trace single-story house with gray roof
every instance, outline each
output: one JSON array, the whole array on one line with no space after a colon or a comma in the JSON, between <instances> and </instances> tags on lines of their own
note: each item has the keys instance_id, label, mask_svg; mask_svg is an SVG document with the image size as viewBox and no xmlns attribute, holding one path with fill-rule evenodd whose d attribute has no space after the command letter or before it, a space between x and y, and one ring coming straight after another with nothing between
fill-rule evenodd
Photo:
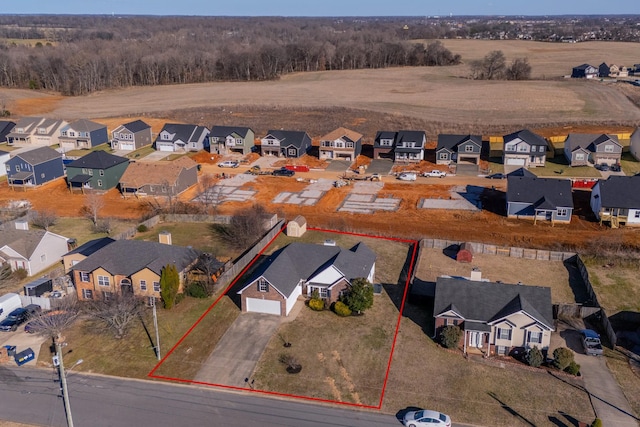
<instances>
[{"instance_id":1,"label":"single-story house with gray roof","mask_svg":"<svg viewBox=\"0 0 640 427\"><path fill-rule=\"evenodd\" d=\"M573 204L571 181L564 179L544 178L508 175L507 180L507 216L511 218L518 218L533 219L535 224L536 220L570 223L574 205Z\"/></svg>"},{"instance_id":2,"label":"single-story house with gray roof","mask_svg":"<svg viewBox=\"0 0 640 427\"><path fill-rule=\"evenodd\" d=\"M611 176L606 180L599 180L592 189L590 206L600 223L608 222L612 228L616 228L622 224L629 226L640 226L640 190L640 175L633 176Z\"/></svg>"},{"instance_id":3,"label":"single-story house with gray roof","mask_svg":"<svg viewBox=\"0 0 640 427\"><path fill-rule=\"evenodd\" d=\"M331 244L314 244L294 242L277 251L266 259L246 286L237 292L241 295L242 312L258 312L283 316L287 316L290 312L299 296L304 295L311 296L314 291L328 303L337 301L340 296L349 289L351 281L357 278L366 278L370 283L374 283L376 254L362 242L347 250Z\"/></svg>"}]
</instances>

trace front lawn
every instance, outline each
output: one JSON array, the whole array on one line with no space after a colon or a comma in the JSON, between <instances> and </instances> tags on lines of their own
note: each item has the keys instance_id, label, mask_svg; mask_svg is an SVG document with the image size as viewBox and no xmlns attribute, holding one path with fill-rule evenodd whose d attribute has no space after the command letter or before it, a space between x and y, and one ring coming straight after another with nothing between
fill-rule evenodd
<instances>
[{"instance_id":1,"label":"front lawn","mask_svg":"<svg viewBox=\"0 0 640 427\"><path fill-rule=\"evenodd\" d=\"M621 166L623 171L627 176L631 176L640 173L640 162L635 159L629 152L623 152L621 159Z\"/></svg>"},{"instance_id":2,"label":"front lawn","mask_svg":"<svg viewBox=\"0 0 640 427\"><path fill-rule=\"evenodd\" d=\"M594 257L595 258L584 257L584 262L589 273L589 278L591 282L598 299L599 304L605 309L608 316L611 316L621 311L632 311L636 312L640 311L640 284L638 281L638 272L640 268L640 262L636 261L617 259L610 260Z\"/></svg>"},{"instance_id":3,"label":"front lawn","mask_svg":"<svg viewBox=\"0 0 640 427\"><path fill-rule=\"evenodd\" d=\"M530 168L529 170L538 176L543 177L560 177L583 178L589 178L593 177L597 178L601 178L601 175L599 171L593 167L585 166L571 167L564 156L563 154L552 158L547 158L544 167L540 167Z\"/></svg>"},{"instance_id":4,"label":"front lawn","mask_svg":"<svg viewBox=\"0 0 640 427\"><path fill-rule=\"evenodd\" d=\"M156 151L153 147L152 145L149 145L133 151L127 154L126 155L127 158L132 159L138 160Z\"/></svg>"}]
</instances>

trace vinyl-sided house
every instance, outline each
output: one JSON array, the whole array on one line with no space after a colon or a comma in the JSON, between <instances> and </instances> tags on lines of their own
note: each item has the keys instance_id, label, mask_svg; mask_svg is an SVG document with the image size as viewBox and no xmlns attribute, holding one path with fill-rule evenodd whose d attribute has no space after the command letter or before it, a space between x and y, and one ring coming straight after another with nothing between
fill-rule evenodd
<instances>
[{"instance_id":1,"label":"vinyl-sided house","mask_svg":"<svg viewBox=\"0 0 640 427\"><path fill-rule=\"evenodd\" d=\"M173 161L167 161L149 163L145 162L135 162L130 164L125 171L120 180L120 190L126 198L127 195L142 196L152 196L169 197L176 196L197 183L197 163L187 157L182 157Z\"/></svg>"},{"instance_id":2,"label":"vinyl-sided house","mask_svg":"<svg viewBox=\"0 0 640 427\"><path fill-rule=\"evenodd\" d=\"M374 159L393 159L394 157L393 150L395 146L395 141L397 136L397 132L389 131L378 131L375 137L373 147L373 155Z\"/></svg>"},{"instance_id":3,"label":"vinyl-sided house","mask_svg":"<svg viewBox=\"0 0 640 427\"><path fill-rule=\"evenodd\" d=\"M70 190L81 189L107 190L116 187L129 164L129 159L111 154L104 151L93 151L67 165L67 180Z\"/></svg>"},{"instance_id":4,"label":"vinyl-sided house","mask_svg":"<svg viewBox=\"0 0 640 427\"><path fill-rule=\"evenodd\" d=\"M454 163L469 163L479 165L482 146L482 139L481 135L469 135L439 134L436 151L436 164L441 164L448 165Z\"/></svg>"},{"instance_id":5,"label":"vinyl-sided house","mask_svg":"<svg viewBox=\"0 0 640 427\"><path fill-rule=\"evenodd\" d=\"M354 161L361 152L363 135L357 132L341 127L321 137L320 139L319 158L321 159Z\"/></svg>"},{"instance_id":6,"label":"vinyl-sided house","mask_svg":"<svg viewBox=\"0 0 640 427\"><path fill-rule=\"evenodd\" d=\"M598 78L599 74L599 71L597 67L592 66L588 64L584 64L574 67L573 66L571 77L574 78L588 78L586 79Z\"/></svg>"},{"instance_id":7,"label":"vinyl-sided house","mask_svg":"<svg viewBox=\"0 0 640 427\"><path fill-rule=\"evenodd\" d=\"M544 351L548 350L550 340L554 327L550 288L544 287L475 281L458 278L440 277L436 280L434 303L435 335L438 335L444 326L451 325L459 326L464 331L461 345L465 353L472 350L479 351L487 355L508 355L513 349L520 348L529 349L535 346Z\"/></svg>"},{"instance_id":8,"label":"vinyl-sided house","mask_svg":"<svg viewBox=\"0 0 640 427\"><path fill-rule=\"evenodd\" d=\"M631 154L636 160L640 161L640 128L636 128L636 129L632 134L631 136L629 150Z\"/></svg>"},{"instance_id":9,"label":"vinyl-sided house","mask_svg":"<svg viewBox=\"0 0 640 427\"><path fill-rule=\"evenodd\" d=\"M239 153L245 155L251 153L255 144L255 134L252 128L235 126L213 126L209 135L209 151L215 154L226 155L232 153Z\"/></svg>"},{"instance_id":10,"label":"vinyl-sided house","mask_svg":"<svg viewBox=\"0 0 640 427\"><path fill-rule=\"evenodd\" d=\"M67 274L71 269L71 268L108 244L115 242L114 239L107 237L100 238L91 240L63 255L62 259L65 271Z\"/></svg>"},{"instance_id":11,"label":"vinyl-sided house","mask_svg":"<svg viewBox=\"0 0 640 427\"><path fill-rule=\"evenodd\" d=\"M246 286L237 293L241 295L243 312L258 312L283 316L288 315L300 295L311 296L314 291L328 303L336 301L343 293L347 292L353 279L365 278L374 283L376 254L362 242L349 249L345 249L338 246L301 243L294 242L277 251L264 261Z\"/></svg>"},{"instance_id":12,"label":"vinyl-sided house","mask_svg":"<svg viewBox=\"0 0 640 427\"><path fill-rule=\"evenodd\" d=\"M540 166L544 166L546 161L546 152L548 148L547 141L542 137L528 130L524 129L504 136L504 140L503 163L505 167L516 168L524 167L527 168Z\"/></svg>"},{"instance_id":13,"label":"vinyl-sided house","mask_svg":"<svg viewBox=\"0 0 640 427\"><path fill-rule=\"evenodd\" d=\"M16 186L35 186L43 184L57 178L64 176L64 168L61 154L48 147L42 147L19 153L5 163L9 185Z\"/></svg>"},{"instance_id":14,"label":"vinyl-sided house","mask_svg":"<svg viewBox=\"0 0 640 427\"><path fill-rule=\"evenodd\" d=\"M572 214L573 205L571 181L565 179L543 178L510 175L507 179L507 216L511 218L518 218L533 219L534 223L539 220L545 220L554 223L559 222L570 223Z\"/></svg>"},{"instance_id":15,"label":"vinyl-sided house","mask_svg":"<svg viewBox=\"0 0 640 427\"><path fill-rule=\"evenodd\" d=\"M6 163L10 158L10 153L5 151L0 150L0 177L3 176L7 175L7 170Z\"/></svg>"},{"instance_id":16,"label":"vinyl-sided house","mask_svg":"<svg viewBox=\"0 0 640 427\"><path fill-rule=\"evenodd\" d=\"M599 165L604 164L611 165L620 163L622 152L622 145L619 143L617 135L612 135L600 134L602 135L572 133L568 135L564 145L564 155L571 166Z\"/></svg>"},{"instance_id":17,"label":"vinyl-sided house","mask_svg":"<svg viewBox=\"0 0 640 427\"><path fill-rule=\"evenodd\" d=\"M15 122L11 121L8 121L0 120L0 143L8 142L7 141L7 135L12 131L15 126Z\"/></svg>"},{"instance_id":18,"label":"vinyl-sided house","mask_svg":"<svg viewBox=\"0 0 640 427\"><path fill-rule=\"evenodd\" d=\"M400 130L397 134L394 152L394 162L419 162L424 160L424 152L426 141L426 136L424 131L406 130Z\"/></svg>"},{"instance_id":19,"label":"vinyl-sided house","mask_svg":"<svg viewBox=\"0 0 640 427\"><path fill-rule=\"evenodd\" d=\"M629 226L640 226L640 183L640 175L633 176L611 176L606 180L600 180L592 189L590 205L592 210L596 216L600 223L608 222L612 228L616 228L622 224Z\"/></svg>"},{"instance_id":20,"label":"vinyl-sided house","mask_svg":"<svg viewBox=\"0 0 640 427\"><path fill-rule=\"evenodd\" d=\"M303 131L275 130L269 130L264 138L261 139L261 156L273 156L295 158L300 157L305 154L310 150L312 143L311 139L307 133Z\"/></svg>"},{"instance_id":21,"label":"vinyl-sided house","mask_svg":"<svg viewBox=\"0 0 640 427\"><path fill-rule=\"evenodd\" d=\"M112 131L112 138L111 145L113 150L133 151L148 145L152 144L152 135L151 126L141 120L137 120L121 125Z\"/></svg>"},{"instance_id":22,"label":"vinyl-sided house","mask_svg":"<svg viewBox=\"0 0 640 427\"><path fill-rule=\"evenodd\" d=\"M91 300L107 298L115 294L129 293L148 300L160 298L160 279L163 268L168 265L175 265L180 275L180 289L182 289L183 281L188 270L197 260L199 253L192 248L154 242L131 240L117 240L97 250L83 260L72 266L72 275L78 298L82 300Z\"/></svg>"},{"instance_id":23,"label":"vinyl-sided house","mask_svg":"<svg viewBox=\"0 0 640 427\"><path fill-rule=\"evenodd\" d=\"M60 261L62 257L68 250L67 238L51 232L42 230L29 230L28 222L19 220L12 223L5 223L0 231L0 264L8 263L13 271L23 268L30 277Z\"/></svg>"},{"instance_id":24,"label":"vinyl-sided house","mask_svg":"<svg viewBox=\"0 0 640 427\"><path fill-rule=\"evenodd\" d=\"M59 142L60 140L60 148L66 151L77 149L89 149L98 145L108 142L108 134L106 126L86 119L81 119L68 124L61 128Z\"/></svg>"},{"instance_id":25,"label":"vinyl-sided house","mask_svg":"<svg viewBox=\"0 0 640 427\"><path fill-rule=\"evenodd\" d=\"M157 151L170 152L176 152L199 151L204 149L209 137L209 129L203 126L188 124L180 124L166 123L163 127L155 141L155 148Z\"/></svg>"},{"instance_id":26,"label":"vinyl-sided house","mask_svg":"<svg viewBox=\"0 0 640 427\"><path fill-rule=\"evenodd\" d=\"M14 127L12 131L7 134L7 141L9 145L20 144L24 144L38 146L50 146L59 144L60 130L68 124L63 120L49 119L41 117L26 117L19 120Z\"/></svg>"}]
</instances>

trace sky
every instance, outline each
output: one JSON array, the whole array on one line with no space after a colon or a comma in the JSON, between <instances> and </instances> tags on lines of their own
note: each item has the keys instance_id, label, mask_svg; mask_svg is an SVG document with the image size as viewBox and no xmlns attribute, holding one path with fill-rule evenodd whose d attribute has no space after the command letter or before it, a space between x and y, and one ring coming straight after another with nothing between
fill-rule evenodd
<instances>
[{"instance_id":1,"label":"sky","mask_svg":"<svg viewBox=\"0 0 640 427\"><path fill-rule=\"evenodd\" d=\"M426 0L237 0L42 0L3 0L0 14L81 14L194 15L217 16L413 16L480 15L558 15L571 14L575 15L606 14L640 14L640 2L633 0L527 0L452 0L446 1Z\"/></svg>"}]
</instances>

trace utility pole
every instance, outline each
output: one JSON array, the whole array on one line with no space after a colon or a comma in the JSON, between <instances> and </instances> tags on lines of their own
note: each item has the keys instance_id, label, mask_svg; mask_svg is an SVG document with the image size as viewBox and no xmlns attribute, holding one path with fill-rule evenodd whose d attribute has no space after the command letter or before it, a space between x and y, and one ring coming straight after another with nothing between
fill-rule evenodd
<instances>
[{"instance_id":1,"label":"utility pole","mask_svg":"<svg viewBox=\"0 0 640 427\"><path fill-rule=\"evenodd\" d=\"M58 339L55 339L55 343L56 353L53 357L53 362L54 366L57 366L61 387L62 392L65 411L67 422L68 427L74 427L72 416L69 399L68 390L65 371L64 370L64 364L63 359L62 346Z\"/></svg>"},{"instance_id":2,"label":"utility pole","mask_svg":"<svg viewBox=\"0 0 640 427\"><path fill-rule=\"evenodd\" d=\"M153 297L152 302L154 325L156 336L156 343L155 350L157 357L157 358L160 362L161 358L160 348L159 333L157 320L156 305L156 299L157 298Z\"/></svg>"}]
</instances>

